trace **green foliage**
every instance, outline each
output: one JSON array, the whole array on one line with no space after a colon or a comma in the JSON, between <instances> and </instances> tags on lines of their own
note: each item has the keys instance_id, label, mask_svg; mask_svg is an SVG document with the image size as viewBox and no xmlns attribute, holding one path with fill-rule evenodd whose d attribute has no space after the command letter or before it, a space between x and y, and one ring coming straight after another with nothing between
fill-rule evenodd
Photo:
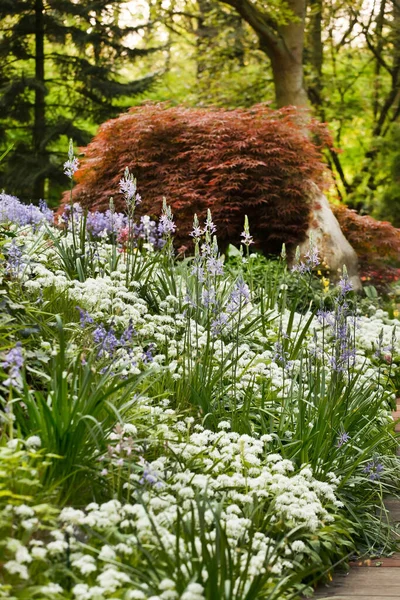
<instances>
[{"instance_id":1,"label":"green foliage","mask_svg":"<svg viewBox=\"0 0 400 600\"><path fill-rule=\"evenodd\" d=\"M3 147L14 146L1 166L0 187L19 195L26 200L43 198L44 194L54 202L67 181L62 171L62 153L59 149L64 137L73 137L78 144L87 143L97 124L129 106L134 96L147 90L154 80L154 73L135 78L122 74L123 68L142 56L154 52L155 48L132 48L131 40L137 31L147 25L123 21L122 16L128 2L120 0L94 5L86 0L76 3L71 0L46 2L30 0L10 4L8 0L1 0L0 5L0 21L2 25L0 37L0 56L4 67L0 80L0 105L2 109L0 124L0 143Z\"/></svg>"}]
</instances>

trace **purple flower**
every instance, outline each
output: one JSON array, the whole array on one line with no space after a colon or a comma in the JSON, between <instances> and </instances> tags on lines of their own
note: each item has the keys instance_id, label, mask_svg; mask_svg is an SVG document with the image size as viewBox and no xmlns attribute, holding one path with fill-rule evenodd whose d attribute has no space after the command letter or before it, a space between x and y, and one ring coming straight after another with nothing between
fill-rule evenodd
<instances>
[{"instance_id":1,"label":"purple flower","mask_svg":"<svg viewBox=\"0 0 400 600\"><path fill-rule=\"evenodd\" d=\"M348 433L344 432L342 432L339 436L337 444L337 448L340 448L345 444L351 439Z\"/></svg>"},{"instance_id":2,"label":"purple flower","mask_svg":"<svg viewBox=\"0 0 400 600\"><path fill-rule=\"evenodd\" d=\"M207 270L210 276L222 276L224 272L224 270L223 263L221 258L217 258L213 256L210 256L207 260Z\"/></svg>"},{"instance_id":3,"label":"purple flower","mask_svg":"<svg viewBox=\"0 0 400 600\"><path fill-rule=\"evenodd\" d=\"M176 226L173 221L173 217L171 209L167 204L164 196L163 201L162 214L159 221L158 227L158 231L160 236L164 236L168 238L170 236L175 232Z\"/></svg>"},{"instance_id":4,"label":"purple flower","mask_svg":"<svg viewBox=\"0 0 400 600\"><path fill-rule=\"evenodd\" d=\"M323 325L326 324L332 326L333 326L335 318L334 313L331 311L325 311L321 309L317 311L317 319L319 323Z\"/></svg>"},{"instance_id":5,"label":"purple flower","mask_svg":"<svg viewBox=\"0 0 400 600\"><path fill-rule=\"evenodd\" d=\"M89 313L88 311L84 310L78 306L75 308L79 311L80 317L80 327L83 328L88 324L92 324L93 323L93 319Z\"/></svg>"},{"instance_id":6,"label":"purple flower","mask_svg":"<svg viewBox=\"0 0 400 600\"><path fill-rule=\"evenodd\" d=\"M39 207L35 206L32 204L26 205L20 202L18 198L14 196L11 196L2 192L0 195L0 223L12 222L22 226L27 225L37 225L46 221L52 223L54 218L53 211L51 211L42 199L39 203Z\"/></svg>"},{"instance_id":7,"label":"purple flower","mask_svg":"<svg viewBox=\"0 0 400 600\"><path fill-rule=\"evenodd\" d=\"M153 354L152 354L155 348L155 345L152 343L150 343L143 353L142 355L142 359L145 364L152 362L153 362Z\"/></svg>"},{"instance_id":8,"label":"purple flower","mask_svg":"<svg viewBox=\"0 0 400 600\"><path fill-rule=\"evenodd\" d=\"M160 235L169 235L175 232L176 228L176 226L173 222L173 221L169 219L167 215L162 215L160 218L158 226L158 230Z\"/></svg>"},{"instance_id":9,"label":"purple flower","mask_svg":"<svg viewBox=\"0 0 400 600\"><path fill-rule=\"evenodd\" d=\"M132 323L132 320L130 318L128 325L128 326L124 331L120 339L120 344L123 346L127 344L131 341L134 334L136 333Z\"/></svg>"},{"instance_id":10,"label":"purple flower","mask_svg":"<svg viewBox=\"0 0 400 600\"><path fill-rule=\"evenodd\" d=\"M104 234L109 234L115 233L127 226L127 217L121 213L116 213L108 209L107 211L103 213L98 211L88 213L86 224L87 230L92 236L99 237Z\"/></svg>"},{"instance_id":11,"label":"purple flower","mask_svg":"<svg viewBox=\"0 0 400 600\"><path fill-rule=\"evenodd\" d=\"M300 261L300 249L298 248L296 252L296 264L291 268L292 272L299 272L300 274L311 273L312 269L319 265L320 261L319 252L317 248L313 244L310 238L310 245L309 249L305 254L306 261L304 262Z\"/></svg>"},{"instance_id":12,"label":"purple flower","mask_svg":"<svg viewBox=\"0 0 400 600\"><path fill-rule=\"evenodd\" d=\"M305 255L306 259L307 259L306 263L309 268L314 268L319 265L320 261L319 253L318 249L314 247L310 247L310 248Z\"/></svg>"},{"instance_id":13,"label":"purple flower","mask_svg":"<svg viewBox=\"0 0 400 600\"><path fill-rule=\"evenodd\" d=\"M215 288L211 287L213 288L207 289L203 289L202 294L202 301L205 307L209 307L215 305L216 303L216 293Z\"/></svg>"},{"instance_id":14,"label":"purple flower","mask_svg":"<svg viewBox=\"0 0 400 600\"><path fill-rule=\"evenodd\" d=\"M5 267L5 271L12 277L18 277L21 271L26 264L23 258L22 259L23 254L21 249L16 243L15 238L8 248L7 253L7 261Z\"/></svg>"},{"instance_id":15,"label":"purple flower","mask_svg":"<svg viewBox=\"0 0 400 600\"><path fill-rule=\"evenodd\" d=\"M289 353L284 351L283 345L280 341L276 341L274 345L275 354L274 355L273 360L280 363L284 369L288 370L292 367L293 363L293 361L288 360L287 356L288 358Z\"/></svg>"},{"instance_id":16,"label":"purple flower","mask_svg":"<svg viewBox=\"0 0 400 600\"><path fill-rule=\"evenodd\" d=\"M218 337L222 335L228 323L228 315L222 311L211 324L211 333L214 338Z\"/></svg>"},{"instance_id":17,"label":"purple flower","mask_svg":"<svg viewBox=\"0 0 400 600\"><path fill-rule=\"evenodd\" d=\"M353 289L352 283L350 281L347 276L345 276L341 278L339 282L340 292L341 295L344 296Z\"/></svg>"},{"instance_id":18,"label":"purple flower","mask_svg":"<svg viewBox=\"0 0 400 600\"><path fill-rule=\"evenodd\" d=\"M136 193L137 191L136 179L134 177L129 171L127 166L124 172L124 177L120 180L119 185L120 191L125 197L126 202L128 206L135 206L141 203L141 199L140 195Z\"/></svg>"},{"instance_id":19,"label":"purple flower","mask_svg":"<svg viewBox=\"0 0 400 600\"><path fill-rule=\"evenodd\" d=\"M369 479L373 481L380 479L382 473L383 473L384 469L383 464L378 461L378 459L373 459L372 461L368 462L364 469L363 468L363 472L367 474Z\"/></svg>"},{"instance_id":20,"label":"purple flower","mask_svg":"<svg viewBox=\"0 0 400 600\"><path fill-rule=\"evenodd\" d=\"M68 160L64 163L64 173L72 180L73 177L79 166L79 162L78 160L74 155L73 143L72 139L70 139L69 144L68 156Z\"/></svg>"},{"instance_id":21,"label":"purple flower","mask_svg":"<svg viewBox=\"0 0 400 600\"><path fill-rule=\"evenodd\" d=\"M254 243L253 237L248 233L244 231L241 234L242 242L245 246L249 246Z\"/></svg>"},{"instance_id":22,"label":"purple flower","mask_svg":"<svg viewBox=\"0 0 400 600\"><path fill-rule=\"evenodd\" d=\"M93 332L93 339L95 343L99 345L98 353L98 357L103 356L106 352L112 356L119 343L117 338L112 327L107 331L101 323Z\"/></svg>"},{"instance_id":23,"label":"purple flower","mask_svg":"<svg viewBox=\"0 0 400 600\"><path fill-rule=\"evenodd\" d=\"M204 231L205 235L207 232L210 236L213 235L216 231L216 227L213 222L212 220L211 211L208 209L207 213L207 217L205 222Z\"/></svg>"},{"instance_id":24,"label":"purple flower","mask_svg":"<svg viewBox=\"0 0 400 600\"><path fill-rule=\"evenodd\" d=\"M250 291L247 285L241 277L236 282L234 287L230 295L228 303L226 309L231 314L236 312L243 306L249 303L250 299Z\"/></svg>"},{"instance_id":25,"label":"purple flower","mask_svg":"<svg viewBox=\"0 0 400 600\"><path fill-rule=\"evenodd\" d=\"M147 485L153 486L157 489L161 489L165 485L163 481L160 480L158 472L151 468L151 467L142 457L140 461L143 466L143 474L139 482L142 485L149 484Z\"/></svg>"},{"instance_id":26,"label":"purple flower","mask_svg":"<svg viewBox=\"0 0 400 600\"><path fill-rule=\"evenodd\" d=\"M78 169L79 167L79 160L75 157L71 158L73 159L68 159L64 164L63 169L64 167L64 174L68 176L71 180Z\"/></svg>"},{"instance_id":27,"label":"purple flower","mask_svg":"<svg viewBox=\"0 0 400 600\"><path fill-rule=\"evenodd\" d=\"M193 229L189 236L191 236L196 239L200 238L203 234L203 231L200 226L196 225L198 226L193 227Z\"/></svg>"},{"instance_id":28,"label":"purple flower","mask_svg":"<svg viewBox=\"0 0 400 600\"><path fill-rule=\"evenodd\" d=\"M22 347L20 342L18 342L15 347L8 352L4 358L4 362L0 363L3 369L8 370L9 377L4 381L4 385L8 387L21 387L21 370L23 366L24 362L22 351Z\"/></svg>"}]
</instances>

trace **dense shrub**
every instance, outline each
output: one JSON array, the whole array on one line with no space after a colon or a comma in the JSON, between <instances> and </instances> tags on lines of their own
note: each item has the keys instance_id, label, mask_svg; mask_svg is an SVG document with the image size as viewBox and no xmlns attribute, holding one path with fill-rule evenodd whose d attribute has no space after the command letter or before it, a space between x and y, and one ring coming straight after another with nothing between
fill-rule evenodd
<instances>
[{"instance_id":1,"label":"dense shrub","mask_svg":"<svg viewBox=\"0 0 400 600\"><path fill-rule=\"evenodd\" d=\"M314 142L307 134L299 116L292 108L274 111L261 104L250 109L189 109L158 104L146 104L103 124L95 138L83 152L85 156L77 173L74 199L87 208L107 209L110 197L118 191L118 184L126 165L135 176L144 202L138 208L139 214L159 215L163 194L172 208L178 227L176 241L178 245L190 243L189 233L194 212L203 217L207 208L211 208L221 244L239 241L245 214L249 216L253 234L258 247L269 252L280 248L282 242L297 243L308 227L310 207L309 198L311 182L321 183L325 171L320 150L322 145L328 142L328 135L324 126L314 121L308 123ZM120 195L114 198L117 209L124 209L124 198ZM64 202L69 202L69 193L65 193Z\"/></svg>"},{"instance_id":2,"label":"dense shrub","mask_svg":"<svg viewBox=\"0 0 400 600\"><path fill-rule=\"evenodd\" d=\"M369 216L361 216L355 211L342 206L334 206L333 209L344 234L356 251L359 257L362 277L369 280L379 287L388 282L398 279L399 275L397 266L400 266L400 230L387 221L378 221Z\"/></svg>"}]
</instances>

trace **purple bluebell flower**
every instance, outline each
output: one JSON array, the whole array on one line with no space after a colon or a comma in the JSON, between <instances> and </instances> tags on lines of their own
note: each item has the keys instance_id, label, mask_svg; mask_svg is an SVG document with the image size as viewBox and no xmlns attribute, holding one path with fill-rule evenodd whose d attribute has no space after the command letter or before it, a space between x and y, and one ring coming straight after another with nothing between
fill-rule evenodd
<instances>
[{"instance_id":1,"label":"purple bluebell flower","mask_svg":"<svg viewBox=\"0 0 400 600\"><path fill-rule=\"evenodd\" d=\"M245 216L244 225L244 230L241 234L241 239L242 237L241 243L247 247L247 248L254 243L253 237L250 234L249 223L247 215Z\"/></svg>"},{"instance_id":2,"label":"purple bluebell flower","mask_svg":"<svg viewBox=\"0 0 400 600\"><path fill-rule=\"evenodd\" d=\"M79 167L79 163L78 159L74 156L73 142L70 138L68 154L68 159L64 164L64 173L72 180L73 177L76 171L77 171Z\"/></svg>"},{"instance_id":3,"label":"purple bluebell flower","mask_svg":"<svg viewBox=\"0 0 400 600\"><path fill-rule=\"evenodd\" d=\"M384 471L384 469L383 465L378 459L374 458L372 461L368 462L364 469L363 468L363 472L367 474L369 479L373 481L380 479L381 476Z\"/></svg>"},{"instance_id":4,"label":"purple bluebell flower","mask_svg":"<svg viewBox=\"0 0 400 600\"><path fill-rule=\"evenodd\" d=\"M160 236L169 237L174 233L176 229L176 225L173 221L173 217L171 209L167 204L165 198L163 198L163 203L162 214L159 220L158 231Z\"/></svg>"},{"instance_id":5,"label":"purple bluebell flower","mask_svg":"<svg viewBox=\"0 0 400 600\"><path fill-rule=\"evenodd\" d=\"M144 351L142 355L142 357L143 363L147 364L148 363L153 362L153 354L155 347L156 346L152 343L150 343Z\"/></svg>"},{"instance_id":6,"label":"purple bluebell flower","mask_svg":"<svg viewBox=\"0 0 400 600\"><path fill-rule=\"evenodd\" d=\"M15 238L11 243L7 250L7 261L5 267L5 271L12 277L18 277L26 264L23 258L23 253L20 247L16 243Z\"/></svg>"},{"instance_id":7,"label":"purple bluebell flower","mask_svg":"<svg viewBox=\"0 0 400 600\"><path fill-rule=\"evenodd\" d=\"M87 216L86 226L89 233L95 237L99 237L105 234L109 235L117 232L127 226L127 217L121 213L116 213L108 209L105 213L99 211L89 212Z\"/></svg>"},{"instance_id":8,"label":"purple bluebell flower","mask_svg":"<svg viewBox=\"0 0 400 600\"><path fill-rule=\"evenodd\" d=\"M211 333L214 338L220 337L224 332L228 323L228 316L226 313L222 312L212 321L211 326Z\"/></svg>"},{"instance_id":9,"label":"purple bluebell flower","mask_svg":"<svg viewBox=\"0 0 400 600\"><path fill-rule=\"evenodd\" d=\"M213 256L210 256L207 260L207 271L210 276L221 276L224 274L224 270L223 263L221 258L217 258Z\"/></svg>"},{"instance_id":10,"label":"purple bluebell flower","mask_svg":"<svg viewBox=\"0 0 400 600\"><path fill-rule=\"evenodd\" d=\"M210 234L208 235L211 236L216 232L216 227L213 222L212 219L211 212L208 208L207 215L207 217L205 221L204 228L204 233Z\"/></svg>"},{"instance_id":11,"label":"purple bluebell flower","mask_svg":"<svg viewBox=\"0 0 400 600\"><path fill-rule=\"evenodd\" d=\"M27 225L38 225L46 221L52 223L54 218L53 212L49 209L44 201L39 201L39 207L35 206L32 204L27 205L20 202L18 198L1 192L0 195L0 223L12 222L22 226Z\"/></svg>"},{"instance_id":12,"label":"purple bluebell flower","mask_svg":"<svg viewBox=\"0 0 400 600\"><path fill-rule=\"evenodd\" d=\"M104 326L105 325L100 324L93 332L93 339L95 343L99 345L97 357L103 356L106 352L112 356L116 349L119 344L118 340L112 327L107 331Z\"/></svg>"},{"instance_id":13,"label":"purple bluebell flower","mask_svg":"<svg viewBox=\"0 0 400 600\"><path fill-rule=\"evenodd\" d=\"M307 252L306 251L305 257L307 260L307 265L310 269L314 268L320 264L320 261L319 252L317 248L312 246Z\"/></svg>"},{"instance_id":14,"label":"purple bluebell flower","mask_svg":"<svg viewBox=\"0 0 400 600\"><path fill-rule=\"evenodd\" d=\"M124 331L120 339L120 344L123 346L131 342L133 335L136 333L132 323L132 319L130 319L128 325L128 326Z\"/></svg>"},{"instance_id":15,"label":"purple bluebell flower","mask_svg":"<svg viewBox=\"0 0 400 600\"><path fill-rule=\"evenodd\" d=\"M77 306L76 308L79 312L80 316L80 327L83 328L88 324L92 324L93 323L93 319L89 312L81 308L82 307Z\"/></svg>"},{"instance_id":16,"label":"purple bluebell flower","mask_svg":"<svg viewBox=\"0 0 400 600\"><path fill-rule=\"evenodd\" d=\"M274 347L275 353L273 359L274 361L280 363L283 368L287 371L291 369L293 365L293 361L292 361L288 359L289 353L285 351L281 342L277 341L276 343L275 341Z\"/></svg>"},{"instance_id":17,"label":"purple bluebell flower","mask_svg":"<svg viewBox=\"0 0 400 600\"><path fill-rule=\"evenodd\" d=\"M216 292L215 288L211 287L210 289L203 289L202 292L202 300L204 307L208 307L212 306L216 304Z\"/></svg>"},{"instance_id":18,"label":"purple bluebell flower","mask_svg":"<svg viewBox=\"0 0 400 600\"><path fill-rule=\"evenodd\" d=\"M139 194L137 194L137 189L136 180L133 175L129 172L129 168L125 167L124 176L119 183L120 192L125 196L125 200L129 208L130 207L134 207L141 203L141 198Z\"/></svg>"},{"instance_id":19,"label":"purple bluebell flower","mask_svg":"<svg viewBox=\"0 0 400 600\"><path fill-rule=\"evenodd\" d=\"M254 242L253 238L250 234L243 231L241 234L241 239L242 237L241 244L242 242L245 246L249 246L253 244L254 244Z\"/></svg>"},{"instance_id":20,"label":"purple bluebell flower","mask_svg":"<svg viewBox=\"0 0 400 600\"><path fill-rule=\"evenodd\" d=\"M148 462L147 462L142 457L140 461L143 467L143 474L139 482L142 485L149 484L147 485L153 486L157 489L160 489L165 486L164 482L160 478L158 472L151 468Z\"/></svg>"},{"instance_id":21,"label":"purple bluebell flower","mask_svg":"<svg viewBox=\"0 0 400 600\"><path fill-rule=\"evenodd\" d=\"M320 261L319 252L317 248L315 247L313 241L311 236L309 250L305 254L305 262L300 261L300 250L298 246L295 257L295 263L292 268L292 272L299 272L300 274L311 273L312 269L319 265Z\"/></svg>"},{"instance_id":22,"label":"purple bluebell flower","mask_svg":"<svg viewBox=\"0 0 400 600\"><path fill-rule=\"evenodd\" d=\"M236 312L243 306L247 305L250 301L250 291L247 285L241 277L236 282L234 287L230 294L228 303L226 309L231 314Z\"/></svg>"},{"instance_id":23,"label":"purple bluebell flower","mask_svg":"<svg viewBox=\"0 0 400 600\"><path fill-rule=\"evenodd\" d=\"M339 281L340 294L344 297L347 293L353 290L353 287L351 282L348 277L347 272L346 270L345 272Z\"/></svg>"},{"instance_id":24,"label":"purple bluebell flower","mask_svg":"<svg viewBox=\"0 0 400 600\"><path fill-rule=\"evenodd\" d=\"M199 223L198 218L196 213L194 216L193 226L193 230L190 234L194 239L195 243L198 243L199 240L202 236L204 232L200 226Z\"/></svg>"},{"instance_id":25,"label":"purple bluebell flower","mask_svg":"<svg viewBox=\"0 0 400 600\"><path fill-rule=\"evenodd\" d=\"M351 439L349 434L343 431L339 436L338 439L337 444L337 448L341 448L344 445L350 441L350 439Z\"/></svg>"},{"instance_id":26,"label":"purple bluebell flower","mask_svg":"<svg viewBox=\"0 0 400 600\"><path fill-rule=\"evenodd\" d=\"M334 316L334 312L330 311L324 311L323 309L319 309L317 313L317 319L320 324L323 325L327 324L328 325L333 326L335 318Z\"/></svg>"},{"instance_id":27,"label":"purple bluebell flower","mask_svg":"<svg viewBox=\"0 0 400 600\"><path fill-rule=\"evenodd\" d=\"M70 160L69 158L64 164L64 174L68 176L71 180L78 169L79 167L79 160L75 157L74 157Z\"/></svg>"},{"instance_id":28,"label":"purple bluebell flower","mask_svg":"<svg viewBox=\"0 0 400 600\"><path fill-rule=\"evenodd\" d=\"M24 362L22 351L22 345L18 341L14 348L13 348L6 354L2 363L0 363L2 368L8 371L8 378L4 381L4 385L8 387L21 387L21 370L23 366Z\"/></svg>"}]
</instances>

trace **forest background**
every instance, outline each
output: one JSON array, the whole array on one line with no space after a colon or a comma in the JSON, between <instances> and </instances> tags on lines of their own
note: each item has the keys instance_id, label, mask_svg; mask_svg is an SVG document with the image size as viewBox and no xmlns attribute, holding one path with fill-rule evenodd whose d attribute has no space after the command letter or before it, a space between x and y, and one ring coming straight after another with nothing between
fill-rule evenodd
<instances>
[{"instance_id":1,"label":"forest background","mask_svg":"<svg viewBox=\"0 0 400 600\"><path fill-rule=\"evenodd\" d=\"M267 102L273 107L294 104L301 107L308 106L317 118L327 123L333 137L333 149L326 149L326 159L333 176L332 194L362 214L370 214L400 226L400 0L196 0L0 0L0 156L4 155L0 167L0 189L36 204L43 197L55 206L69 183L62 169L69 137L79 145L87 144L101 123L146 100L191 106L249 107L260 102ZM293 65L286 65L284 53L290 46Z\"/></svg>"}]
</instances>

